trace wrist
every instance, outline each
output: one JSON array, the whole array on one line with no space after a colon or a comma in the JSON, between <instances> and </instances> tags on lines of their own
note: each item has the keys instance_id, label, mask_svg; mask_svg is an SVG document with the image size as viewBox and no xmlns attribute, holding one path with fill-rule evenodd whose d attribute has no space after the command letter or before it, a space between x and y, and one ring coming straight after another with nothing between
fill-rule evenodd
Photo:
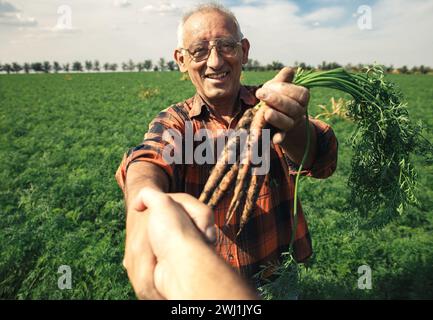
<instances>
[{"instance_id":1,"label":"wrist","mask_svg":"<svg viewBox=\"0 0 433 320\"><path fill-rule=\"evenodd\" d=\"M306 134L306 122L305 115L295 123L293 127L285 132L284 138L280 145L288 154L291 150L291 146L293 146L293 142L295 141L299 141L300 137L302 139ZM309 120L309 125L311 128L311 123Z\"/></svg>"},{"instance_id":2,"label":"wrist","mask_svg":"<svg viewBox=\"0 0 433 320\"><path fill-rule=\"evenodd\" d=\"M182 236L177 238L177 243L169 248L163 258L159 258L155 269L154 278L156 288L168 299L197 299L202 297L196 295L202 290L203 283L200 279L200 272L203 272L203 260L208 260L207 257L214 254L209 246L201 239L186 237Z\"/></svg>"}]
</instances>

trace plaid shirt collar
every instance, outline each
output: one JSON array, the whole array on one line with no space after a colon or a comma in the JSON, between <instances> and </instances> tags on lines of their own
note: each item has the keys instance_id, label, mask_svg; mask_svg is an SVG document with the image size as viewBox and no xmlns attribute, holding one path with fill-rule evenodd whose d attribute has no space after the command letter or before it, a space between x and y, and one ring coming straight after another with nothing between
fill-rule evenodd
<instances>
[{"instance_id":1,"label":"plaid shirt collar","mask_svg":"<svg viewBox=\"0 0 433 320\"><path fill-rule=\"evenodd\" d=\"M193 96L191 104L191 108L189 112L189 116L192 120L193 117L199 116L202 112L205 107L209 112L209 107L202 97L197 93ZM238 96L241 103L239 105L243 107L249 106L253 106L258 103L258 100L252 92L251 92L245 87L241 85Z\"/></svg>"}]
</instances>

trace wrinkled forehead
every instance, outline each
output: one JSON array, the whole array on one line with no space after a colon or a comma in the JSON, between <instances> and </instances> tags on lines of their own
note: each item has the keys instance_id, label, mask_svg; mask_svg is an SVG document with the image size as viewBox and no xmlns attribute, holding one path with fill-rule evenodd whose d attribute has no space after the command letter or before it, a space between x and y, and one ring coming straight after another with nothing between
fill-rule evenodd
<instances>
[{"instance_id":1,"label":"wrinkled forehead","mask_svg":"<svg viewBox=\"0 0 433 320\"><path fill-rule=\"evenodd\" d=\"M230 37L236 40L237 36L237 30L235 22L227 15L217 11L211 11L207 12L199 12L194 14L185 22L184 27L183 40L185 47L193 43L204 40L210 40L218 38L225 38Z\"/></svg>"}]
</instances>

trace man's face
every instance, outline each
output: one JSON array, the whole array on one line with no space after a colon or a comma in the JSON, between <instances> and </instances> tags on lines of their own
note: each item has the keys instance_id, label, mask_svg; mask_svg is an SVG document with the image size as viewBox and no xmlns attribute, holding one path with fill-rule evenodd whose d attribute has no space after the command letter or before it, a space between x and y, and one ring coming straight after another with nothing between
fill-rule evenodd
<instances>
[{"instance_id":1,"label":"man's face","mask_svg":"<svg viewBox=\"0 0 433 320\"><path fill-rule=\"evenodd\" d=\"M175 50L175 58L182 72L187 72L198 93L210 103L220 104L227 102L232 102L238 93L242 68L242 64L248 62L248 55L249 45L248 40L244 39L241 46L236 47L236 53L229 57L222 55L216 48L212 48L208 58L202 61L197 62L192 60L190 55L185 51ZM187 20L184 26L183 48L189 49L202 41L210 41L223 38L231 39L239 41L235 24L226 16L216 11L210 12L196 13Z\"/></svg>"}]
</instances>

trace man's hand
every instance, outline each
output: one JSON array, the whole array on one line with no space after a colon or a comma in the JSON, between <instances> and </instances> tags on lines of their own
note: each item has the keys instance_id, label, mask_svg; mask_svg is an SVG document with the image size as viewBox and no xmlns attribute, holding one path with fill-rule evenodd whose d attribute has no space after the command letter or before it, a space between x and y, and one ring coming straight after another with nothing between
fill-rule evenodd
<instances>
[{"instance_id":1,"label":"man's hand","mask_svg":"<svg viewBox=\"0 0 433 320\"><path fill-rule=\"evenodd\" d=\"M300 163L305 149L306 140L305 115L309 100L309 90L301 86L298 86L291 83L294 76L294 70L289 68L285 67L272 79L264 84L262 88L258 89L256 93L257 98L266 103L265 120L280 131L273 135L273 143L281 145L295 163ZM312 131L311 151L315 150L315 141L314 128L311 124L309 129ZM310 156L305 165L308 167L313 157L313 152L310 152Z\"/></svg>"},{"instance_id":2,"label":"man's hand","mask_svg":"<svg viewBox=\"0 0 433 320\"><path fill-rule=\"evenodd\" d=\"M306 88L292 84L292 82L294 75L294 70L289 68L285 67L272 79L264 84L262 88L258 89L256 93L257 98L265 102L267 106L269 106L265 113L265 118L268 123L281 131L273 136L273 142L278 144L282 142L287 132L289 132L298 126L305 120L304 116L309 100L309 92Z\"/></svg>"},{"instance_id":3,"label":"man's hand","mask_svg":"<svg viewBox=\"0 0 433 320\"><path fill-rule=\"evenodd\" d=\"M139 299L163 299L164 297L158 291L155 286L154 277L155 268L157 261L149 240L149 235L148 222L149 216L147 207L143 201L148 193L148 188L143 188L131 201L127 215L127 232L123 264L127 271L131 283L136 294ZM206 234L209 241L215 241L215 232L213 218L213 214L211 210L202 210L199 212L196 210L189 210L190 218L195 224L196 228ZM158 198L155 200L158 205L161 212L165 210L164 206L164 202L158 202ZM166 229L168 236L172 230ZM153 191L155 192L164 195L159 191Z\"/></svg>"},{"instance_id":4,"label":"man's hand","mask_svg":"<svg viewBox=\"0 0 433 320\"><path fill-rule=\"evenodd\" d=\"M208 228L206 234L215 241L215 226L209 226L207 217L212 216L212 210L192 196L187 194L167 194L151 189L144 189L141 194L144 205L148 208L147 214L149 217L147 225L150 244L157 259L154 275L154 283L157 290L167 299L213 299L217 300L224 299L258 299L258 297L229 265L218 256L212 247L205 243L203 234L198 231L197 226L201 229Z\"/></svg>"}]
</instances>

